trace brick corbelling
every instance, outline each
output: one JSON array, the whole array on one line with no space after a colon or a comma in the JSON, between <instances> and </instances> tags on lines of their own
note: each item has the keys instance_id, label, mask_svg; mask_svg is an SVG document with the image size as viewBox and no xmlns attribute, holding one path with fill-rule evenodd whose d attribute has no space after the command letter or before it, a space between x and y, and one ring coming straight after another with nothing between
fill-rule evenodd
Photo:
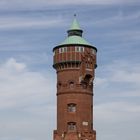
<instances>
[{"instance_id":1,"label":"brick corbelling","mask_svg":"<svg viewBox=\"0 0 140 140\"><path fill-rule=\"evenodd\" d=\"M79 71L80 68L78 68L80 67L76 68L70 67L72 68L67 68L59 70L58 69L56 73L58 74L59 72L70 71Z\"/></svg>"},{"instance_id":2,"label":"brick corbelling","mask_svg":"<svg viewBox=\"0 0 140 140\"><path fill-rule=\"evenodd\" d=\"M94 94L90 92L77 92L75 91L74 93L69 91L70 92L57 92L57 97L58 95L67 94L84 94L88 95L93 96Z\"/></svg>"}]
</instances>

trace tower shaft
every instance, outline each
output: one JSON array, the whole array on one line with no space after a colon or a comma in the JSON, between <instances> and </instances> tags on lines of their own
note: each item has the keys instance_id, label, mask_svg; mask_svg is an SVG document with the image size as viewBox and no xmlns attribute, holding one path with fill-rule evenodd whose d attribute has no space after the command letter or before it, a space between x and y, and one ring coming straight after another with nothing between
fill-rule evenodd
<instances>
[{"instance_id":1,"label":"tower shaft","mask_svg":"<svg viewBox=\"0 0 140 140\"><path fill-rule=\"evenodd\" d=\"M73 23L73 27L72 25L69 31L68 29L68 38L61 44L57 46L53 49L54 55L54 63L53 67L56 69L57 75L57 128L54 132L54 140L96 140L96 132L93 128L93 87L94 73L96 66L96 55L97 49L86 42L82 37L82 31L77 23L76 18Z\"/></svg>"}]
</instances>

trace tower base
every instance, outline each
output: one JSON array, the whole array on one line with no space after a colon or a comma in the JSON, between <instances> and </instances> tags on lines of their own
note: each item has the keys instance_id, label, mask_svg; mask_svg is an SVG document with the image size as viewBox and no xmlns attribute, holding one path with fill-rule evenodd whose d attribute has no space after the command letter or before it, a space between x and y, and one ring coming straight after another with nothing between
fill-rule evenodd
<instances>
[{"instance_id":1,"label":"tower base","mask_svg":"<svg viewBox=\"0 0 140 140\"><path fill-rule=\"evenodd\" d=\"M58 130L54 130L54 136L53 140L96 140L96 131L94 130L91 132L65 132L60 134L56 131Z\"/></svg>"}]
</instances>

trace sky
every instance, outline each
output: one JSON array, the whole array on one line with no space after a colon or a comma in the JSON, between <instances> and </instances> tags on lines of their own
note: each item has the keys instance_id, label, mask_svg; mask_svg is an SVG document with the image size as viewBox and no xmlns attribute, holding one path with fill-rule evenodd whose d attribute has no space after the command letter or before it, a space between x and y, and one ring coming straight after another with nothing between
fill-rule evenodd
<instances>
[{"instance_id":1,"label":"sky","mask_svg":"<svg viewBox=\"0 0 140 140\"><path fill-rule=\"evenodd\" d=\"M53 132L56 128L56 71L52 68L53 60L53 55L52 48L64 41L67 35L66 31L69 29L74 17L75 12L77 15L77 19L84 32L83 35L86 40L98 49L97 56L97 62L98 66L96 70L96 75L94 83L94 127L97 132L97 140L138 140L140 137L140 45L140 0L75 0L73 1L65 0L0 0L0 140L53 140Z\"/></svg>"}]
</instances>

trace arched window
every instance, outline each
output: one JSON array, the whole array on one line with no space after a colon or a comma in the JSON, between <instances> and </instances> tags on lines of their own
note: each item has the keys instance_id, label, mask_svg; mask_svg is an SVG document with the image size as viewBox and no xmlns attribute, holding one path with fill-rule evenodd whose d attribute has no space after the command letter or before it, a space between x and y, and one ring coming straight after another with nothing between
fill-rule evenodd
<instances>
[{"instance_id":1,"label":"arched window","mask_svg":"<svg viewBox=\"0 0 140 140\"><path fill-rule=\"evenodd\" d=\"M72 81L70 81L69 84L70 89L74 88L74 82Z\"/></svg>"},{"instance_id":2,"label":"arched window","mask_svg":"<svg viewBox=\"0 0 140 140\"><path fill-rule=\"evenodd\" d=\"M77 104L71 103L67 105L68 112L76 112L76 105Z\"/></svg>"},{"instance_id":3,"label":"arched window","mask_svg":"<svg viewBox=\"0 0 140 140\"><path fill-rule=\"evenodd\" d=\"M88 83L89 83L92 77L92 75L88 74L87 73L84 79L85 82Z\"/></svg>"},{"instance_id":4,"label":"arched window","mask_svg":"<svg viewBox=\"0 0 140 140\"><path fill-rule=\"evenodd\" d=\"M67 127L68 125L68 131L76 131L76 123L74 122L68 122Z\"/></svg>"}]
</instances>

